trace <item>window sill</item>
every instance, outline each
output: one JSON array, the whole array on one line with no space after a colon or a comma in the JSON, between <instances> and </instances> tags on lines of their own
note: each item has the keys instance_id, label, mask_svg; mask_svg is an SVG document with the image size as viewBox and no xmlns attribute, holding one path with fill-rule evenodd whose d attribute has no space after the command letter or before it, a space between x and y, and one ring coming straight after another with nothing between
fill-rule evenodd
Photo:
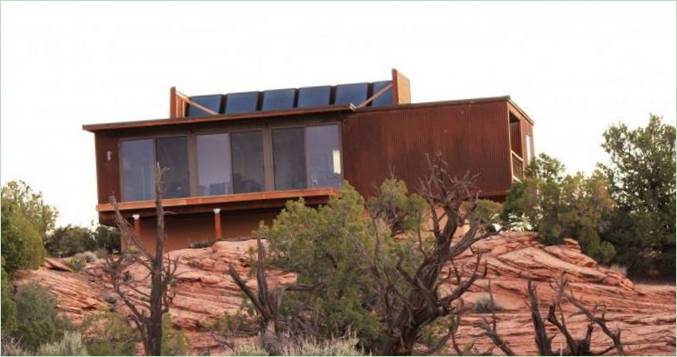
<instances>
[{"instance_id":1,"label":"window sill","mask_svg":"<svg viewBox=\"0 0 677 357\"><path fill-rule=\"evenodd\" d=\"M213 208L237 209L245 205L249 208L270 207L272 203L279 207L283 206L286 201L300 198L309 199L323 199L327 200L329 196L335 195L337 191L335 188L313 188L307 189L259 192L208 196L203 196L179 198L171 198L163 199L162 202L164 208L191 206L222 206ZM119 211L146 210L155 208L155 200L144 200L138 201L118 202ZM101 213L115 212L111 203L107 203L97 205L97 211Z\"/></svg>"}]
</instances>

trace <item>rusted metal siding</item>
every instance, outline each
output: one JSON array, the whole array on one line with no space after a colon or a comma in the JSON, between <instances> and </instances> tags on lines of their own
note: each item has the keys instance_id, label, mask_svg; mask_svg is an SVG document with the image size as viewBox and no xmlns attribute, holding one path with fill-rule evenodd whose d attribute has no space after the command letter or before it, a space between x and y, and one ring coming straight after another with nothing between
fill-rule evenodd
<instances>
[{"instance_id":1,"label":"rusted metal siding","mask_svg":"<svg viewBox=\"0 0 677 357\"><path fill-rule=\"evenodd\" d=\"M395 109L358 112L347 115L343 123L343 159L345 178L364 195L371 195L382 181L391 175L404 179L410 189L418 189L420 180L428 171L426 155L434 155L439 152L449 164L453 175L462 176L467 172L478 175L477 182L482 195L495 197L504 195L511 183L508 111L506 100L480 103L446 104L426 106L405 106Z\"/></svg>"},{"instance_id":2,"label":"rusted metal siding","mask_svg":"<svg viewBox=\"0 0 677 357\"><path fill-rule=\"evenodd\" d=\"M118 150L118 140L117 135L105 133L96 133L95 138L96 168L97 172L98 203L104 203L109 202L109 198L112 194L120 201L119 163Z\"/></svg>"}]
</instances>

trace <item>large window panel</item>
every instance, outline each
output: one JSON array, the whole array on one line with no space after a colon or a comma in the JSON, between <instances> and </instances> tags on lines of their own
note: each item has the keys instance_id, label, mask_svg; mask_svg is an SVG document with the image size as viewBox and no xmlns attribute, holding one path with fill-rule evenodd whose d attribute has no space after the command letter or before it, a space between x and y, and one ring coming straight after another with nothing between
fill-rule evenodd
<instances>
[{"instance_id":1,"label":"large window panel","mask_svg":"<svg viewBox=\"0 0 677 357\"><path fill-rule=\"evenodd\" d=\"M311 187L340 187L342 179L341 157L339 133L339 127L336 125L327 125L323 126L314 126L306 128L306 133L308 186Z\"/></svg>"},{"instance_id":2,"label":"large window panel","mask_svg":"<svg viewBox=\"0 0 677 357\"><path fill-rule=\"evenodd\" d=\"M290 128L276 129L272 130L272 138L275 190L297 189L305 188L307 184L306 173L304 133L304 127Z\"/></svg>"},{"instance_id":3,"label":"large window panel","mask_svg":"<svg viewBox=\"0 0 677 357\"><path fill-rule=\"evenodd\" d=\"M157 159L161 168L166 169L163 176L164 190L164 198L186 197L190 195L190 190L188 162L187 137L183 136L167 137L158 138L156 147L157 153Z\"/></svg>"},{"instance_id":4,"label":"large window panel","mask_svg":"<svg viewBox=\"0 0 677 357\"><path fill-rule=\"evenodd\" d=\"M121 150L122 174L122 201L128 201L145 200L154 199L155 195L154 189L155 173L154 168L155 156L153 139L144 139L142 140L131 140L121 141Z\"/></svg>"},{"instance_id":5,"label":"large window panel","mask_svg":"<svg viewBox=\"0 0 677 357\"><path fill-rule=\"evenodd\" d=\"M198 186L198 195L203 196L228 194L233 192L232 188L231 171L230 142L228 134L224 133L220 134L198 135L197 140Z\"/></svg>"},{"instance_id":6,"label":"large window panel","mask_svg":"<svg viewBox=\"0 0 677 357\"><path fill-rule=\"evenodd\" d=\"M251 131L247 132L236 132L231 134L232 171L233 175L233 192L237 193L256 192L263 191L265 184L262 135L262 131Z\"/></svg>"}]
</instances>

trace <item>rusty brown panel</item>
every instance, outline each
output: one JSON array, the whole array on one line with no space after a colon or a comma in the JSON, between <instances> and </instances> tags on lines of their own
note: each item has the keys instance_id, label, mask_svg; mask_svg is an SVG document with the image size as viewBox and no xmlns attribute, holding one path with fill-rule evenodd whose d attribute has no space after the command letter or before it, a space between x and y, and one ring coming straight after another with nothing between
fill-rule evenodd
<instances>
[{"instance_id":1,"label":"rusty brown panel","mask_svg":"<svg viewBox=\"0 0 677 357\"><path fill-rule=\"evenodd\" d=\"M119 163L118 148L117 144L119 139L115 136L104 133L97 133L95 136L95 149L96 161L97 181L98 203L104 203L108 202L111 195L115 196L117 200L120 200Z\"/></svg>"},{"instance_id":2,"label":"rusty brown panel","mask_svg":"<svg viewBox=\"0 0 677 357\"><path fill-rule=\"evenodd\" d=\"M400 72L396 69L392 69L392 80L393 88L394 104L406 104L411 103L411 99L410 80Z\"/></svg>"},{"instance_id":3,"label":"rusty brown panel","mask_svg":"<svg viewBox=\"0 0 677 357\"><path fill-rule=\"evenodd\" d=\"M450 165L452 174L460 176L468 172L477 176L478 186L485 195L491 196L500 195L508 189L511 181L510 173L509 134L507 113L505 100L496 102L454 104L424 107L406 107L385 111L359 112L348 115L343 124L343 141L345 177L364 195L372 195L376 186L391 174L404 179L410 189L418 189L420 180L428 172L426 155L434 155L439 152Z\"/></svg>"},{"instance_id":4,"label":"rusty brown panel","mask_svg":"<svg viewBox=\"0 0 677 357\"><path fill-rule=\"evenodd\" d=\"M521 126L522 128L521 120L516 122L511 122L510 125L511 150L515 152L523 158L523 148L524 146L522 140L523 136Z\"/></svg>"},{"instance_id":5,"label":"rusty brown panel","mask_svg":"<svg viewBox=\"0 0 677 357\"><path fill-rule=\"evenodd\" d=\"M214 221L214 214L210 212L201 214L181 215L166 215L166 231L167 235L166 250L172 250L188 248L191 243L211 241L215 238ZM223 239L239 239L252 236L252 231L258 228L259 222L270 224L279 212L278 209L249 212L221 212L221 220ZM155 246L156 221L154 217L142 217L141 222L141 238L147 248L153 250Z\"/></svg>"}]
</instances>

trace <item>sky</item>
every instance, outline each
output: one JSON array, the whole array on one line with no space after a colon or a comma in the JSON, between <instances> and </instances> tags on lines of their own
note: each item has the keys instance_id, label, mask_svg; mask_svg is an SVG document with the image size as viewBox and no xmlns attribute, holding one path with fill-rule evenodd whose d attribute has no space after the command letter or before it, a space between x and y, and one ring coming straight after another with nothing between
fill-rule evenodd
<instances>
[{"instance_id":1,"label":"sky","mask_svg":"<svg viewBox=\"0 0 677 357\"><path fill-rule=\"evenodd\" d=\"M390 69L395 67L411 79L412 102L420 102L508 95L534 119L534 149L562 160L570 172L594 170L595 164L608 158L600 146L605 128L620 121L634 127L647 124L650 112L663 116L666 122L675 124L676 92L676 2L562 3L548 2L418 3L300 3L166 2L46 3L2 2L0 18L0 70L1 182L23 179L61 212L56 223L88 225L96 219L96 183L93 134L81 130L82 124L162 118L168 117L170 86L190 95L220 93L390 79Z\"/></svg>"}]
</instances>

